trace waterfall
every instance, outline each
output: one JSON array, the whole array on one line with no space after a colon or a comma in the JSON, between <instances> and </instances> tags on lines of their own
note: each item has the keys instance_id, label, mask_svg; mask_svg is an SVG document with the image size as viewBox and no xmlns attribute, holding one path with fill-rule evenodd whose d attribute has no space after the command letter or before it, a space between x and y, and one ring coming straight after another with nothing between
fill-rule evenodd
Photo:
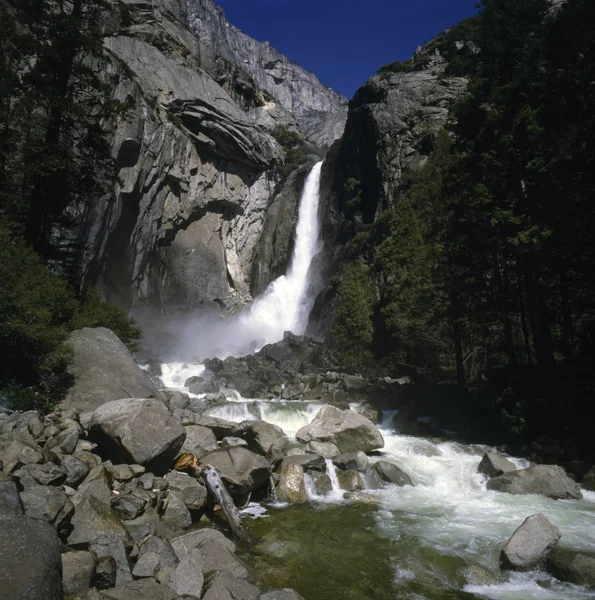
<instances>
[{"instance_id":1,"label":"waterfall","mask_svg":"<svg viewBox=\"0 0 595 600\"><path fill-rule=\"evenodd\" d=\"M320 248L318 213L320 180L322 162L318 162L312 169L306 180L300 202L294 250L287 273L272 282L262 296L257 299L248 312L241 315L239 326L247 329L258 331L258 338L265 343L271 343L282 339L285 330L301 335L305 330L314 300L313 294L308 291L308 272L312 260Z\"/></svg>"}]
</instances>

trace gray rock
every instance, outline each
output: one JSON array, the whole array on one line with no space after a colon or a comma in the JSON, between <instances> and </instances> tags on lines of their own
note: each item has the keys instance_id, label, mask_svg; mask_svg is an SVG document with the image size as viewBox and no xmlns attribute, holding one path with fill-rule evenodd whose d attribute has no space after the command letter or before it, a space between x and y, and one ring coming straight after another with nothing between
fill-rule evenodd
<instances>
[{"instance_id":1,"label":"gray rock","mask_svg":"<svg viewBox=\"0 0 595 600\"><path fill-rule=\"evenodd\" d=\"M279 481L276 487L276 491L278 499L283 502L298 503L304 503L308 501L306 485L304 478L304 469L300 464L293 462L289 462L286 458L283 462L278 472Z\"/></svg>"},{"instance_id":2,"label":"gray rock","mask_svg":"<svg viewBox=\"0 0 595 600\"><path fill-rule=\"evenodd\" d=\"M113 556L104 556L97 559L97 560L93 582L93 586L100 590L103 590L115 587L117 575L117 563Z\"/></svg>"},{"instance_id":3,"label":"gray rock","mask_svg":"<svg viewBox=\"0 0 595 600\"><path fill-rule=\"evenodd\" d=\"M179 421L171 415L166 405L160 400L153 398L113 400L99 407L94 413L91 425L91 434L102 450L115 462L140 464L153 472L160 473L169 470L186 437L186 431Z\"/></svg>"},{"instance_id":4,"label":"gray rock","mask_svg":"<svg viewBox=\"0 0 595 600\"><path fill-rule=\"evenodd\" d=\"M355 470L351 469L350 470L339 472L337 476L341 489L351 492L366 489L366 482L362 474Z\"/></svg>"},{"instance_id":5,"label":"gray rock","mask_svg":"<svg viewBox=\"0 0 595 600\"><path fill-rule=\"evenodd\" d=\"M116 481L123 482L129 481L135 477L135 473L131 466L126 464L120 465L112 465L109 470L110 470L112 476Z\"/></svg>"},{"instance_id":6,"label":"gray rock","mask_svg":"<svg viewBox=\"0 0 595 600\"><path fill-rule=\"evenodd\" d=\"M99 538L106 533L114 533L122 539L126 547L132 547L132 540L121 521L113 509L96 498L89 496L77 509L71 520L71 524L73 529L68 538L68 545L72 547L86 546Z\"/></svg>"},{"instance_id":7,"label":"gray rock","mask_svg":"<svg viewBox=\"0 0 595 600\"><path fill-rule=\"evenodd\" d=\"M368 457L362 451L357 451L338 455L332 459L333 464L340 469L346 470L349 469L354 469L360 471L366 471L369 465Z\"/></svg>"},{"instance_id":8,"label":"gray rock","mask_svg":"<svg viewBox=\"0 0 595 600\"><path fill-rule=\"evenodd\" d=\"M74 506L63 491L55 487L34 485L27 488L20 494L26 515L36 519L42 519L55 526L58 531L61 531L64 526L69 522L74 512Z\"/></svg>"},{"instance_id":9,"label":"gray rock","mask_svg":"<svg viewBox=\"0 0 595 600\"><path fill-rule=\"evenodd\" d=\"M291 454L284 459L285 462L299 464L306 471L315 471L326 472L326 462L322 457L310 454Z\"/></svg>"},{"instance_id":10,"label":"gray rock","mask_svg":"<svg viewBox=\"0 0 595 600\"><path fill-rule=\"evenodd\" d=\"M93 552L85 551L73 551L62 554L62 583L65 595L70 595L80 593L92 587L93 578L94 578L97 559Z\"/></svg>"},{"instance_id":11,"label":"gray rock","mask_svg":"<svg viewBox=\"0 0 595 600\"><path fill-rule=\"evenodd\" d=\"M322 457L326 459L330 459L334 458L340 454L339 449L333 444L329 442L321 442L313 441L306 444L306 450Z\"/></svg>"},{"instance_id":12,"label":"gray rock","mask_svg":"<svg viewBox=\"0 0 595 600\"><path fill-rule=\"evenodd\" d=\"M63 467L50 462L43 464L33 464L25 465L13 473L14 477L24 488L32 485L39 484L43 486L54 486L59 485L65 482L67 475L66 469Z\"/></svg>"},{"instance_id":13,"label":"gray rock","mask_svg":"<svg viewBox=\"0 0 595 600\"><path fill-rule=\"evenodd\" d=\"M116 566L116 586L132 580L132 576L131 569L123 539L120 535L112 532L108 532L96 537L94 540L89 543L89 549L93 551L98 558L110 556L115 560Z\"/></svg>"},{"instance_id":14,"label":"gray rock","mask_svg":"<svg viewBox=\"0 0 595 600\"><path fill-rule=\"evenodd\" d=\"M500 559L500 568L519 571L529 571L536 567L545 560L562 536L560 532L543 514L536 514L527 518L508 541L501 552Z\"/></svg>"},{"instance_id":15,"label":"gray rock","mask_svg":"<svg viewBox=\"0 0 595 600\"><path fill-rule=\"evenodd\" d=\"M153 580L149 579L140 579L142 580L128 582L124 584L111 589L104 590L103 593L105 597L117 600L176 600L177 595L170 587L160 584Z\"/></svg>"},{"instance_id":16,"label":"gray rock","mask_svg":"<svg viewBox=\"0 0 595 600\"><path fill-rule=\"evenodd\" d=\"M182 559L171 576L170 587L175 590L178 595L186 595L195 598L201 597L204 580L203 574L204 568L204 560L200 551L194 548Z\"/></svg>"},{"instance_id":17,"label":"gray rock","mask_svg":"<svg viewBox=\"0 0 595 600\"><path fill-rule=\"evenodd\" d=\"M78 427L68 427L46 443L46 449L52 449L55 451L59 451L65 454L71 454L75 451L79 438L79 431Z\"/></svg>"},{"instance_id":18,"label":"gray rock","mask_svg":"<svg viewBox=\"0 0 595 600\"><path fill-rule=\"evenodd\" d=\"M179 560L174 549L169 541L158 536L152 535L141 543L139 550L139 563L145 554L151 554L157 556L158 560L158 570L169 568L174 569L177 567Z\"/></svg>"},{"instance_id":19,"label":"gray rock","mask_svg":"<svg viewBox=\"0 0 595 600\"><path fill-rule=\"evenodd\" d=\"M185 427L187 435L181 450L183 452L196 453L195 451L197 447L203 450L210 451L217 449L217 440L213 432L209 428L196 425L190 425Z\"/></svg>"},{"instance_id":20,"label":"gray rock","mask_svg":"<svg viewBox=\"0 0 595 600\"><path fill-rule=\"evenodd\" d=\"M192 523L192 518L179 492L172 491L168 491L165 503L165 510L160 525L162 529L158 529L169 536L168 537L175 535L176 532L189 528Z\"/></svg>"},{"instance_id":21,"label":"gray rock","mask_svg":"<svg viewBox=\"0 0 595 600\"><path fill-rule=\"evenodd\" d=\"M373 465L372 469L378 473L378 474L385 482L400 486L409 485L415 485L409 475L402 470L397 466L387 461L379 461Z\"/></svg>"},{"instance_id":22,"label":"gray rock","mask_svg":"<svg viewBox=\"0 0 595 600\"><path fill-rule=\"evenodd\" d=\"M220 444L220 448L248 447L248 443L244 439L237 437L224 437Z\"/></svg>"},{"instance_id":23,"label":"gray rock","mask_svg":"<svg viewBox=\"0 0 595 600\"><path fill-rule=\"evenodd\" d=\"M65 484L75 488L88 476L90 470L88 465L77 457L68 455L63 458L62 465L66 471L66 475Z\"/></svg>"},{"instance_id":24,"label":"gray rock","mask_svg":"<svg viewBox=\"0 0 595 600\"><path fill-rule=\"evenodd\" d=\"M203 558L203 573L205 576L216 571L225 571L229 573L234 577L240 579L249 579L249 573L246 567L237 557L233 555L226 541L222 542L217 539L211 539L205 538L200 542L198 546Z\"/></svg>"},{"instance_id":25,"label":"gray rock","mask_svg":"<svg viewBox=\"0 0 595 600\"><path fill-rule=\"evenodd\" d=\"M127 495L122 495L112 498L110 504L111 506L119 517L124 520L133 520L142 515L147 505L147 501L132 494L125 494Z\"/></svg>"},{"instance_id":26,"label":"gray rock","mask_svg":"<svg viewBox=\"0 0 595 600\"><path fill-rule=\"evenodd\" d=\"M269 462L263 457L241 447L227 449L223 449L209 453L202 460L203 464L208 464L214 467L218 472L231 493L241 493L253 491L267 484L270 476Z\"/></svg>"},{"instance_id":27,"label":"gray rock","mask_svg":"<svg viewBox=\"0 0 595 600\"><path fill-rule=\"evenodd\" d=\"M557 547L551 553L546 560L546 569L559 580L577 585L586 586L595 589L595 555Z\"/></svg>"},{"instance_id":28,"label":"gray rock","mask_svg":"<svg viewBox=\"0 0 595 600\"><path fill-rule=\"evenodd\" d=\"M275 425L261 421L250 421L243 435L243 437L248 444L249 449L260 454L266 455L271 446L277 446L282 450L288 445L289 440L281 428Z\"/></svg>"},{"instance_id":29,"label":"gray rock","mask_svg":"<svg viewBox=\"0 0 595 600\"><path fill-rule=\"evenodd\" d=\"M13 440L7 447L0 451L0 460L3 464L3 470L6 474L10 474L17 469L22 466L30 464L40 464L45 462L45 458L41 450L24 443L18 440Z\"/></svg>"},{"instance_id":30,"label":"gray rock","mask_svg":"<svg viewBox=\"0 0 595 600\"><path fill-rule=\"evenodd\" d=\"M487 484L487 489L513 494L540 494L555 499L582 499L579 485L567 476L563 468L555 465L538 465L504 474L490 479Z\"/></svg>"},{"instance_id":31,"label":"gray rock","mask_svg":"<svg viewBox=\"0 0 595 600\"><path fill-rule=\"evenodd\" d=\"M159 397L159 392L134 360L126 347L113 332L105 328L86 328L72 332L68 341L74 349L74 358L70 370L77 380L59 407L67 409L74 408L83 411L94 410L106 402L126 397L138 398L149 397Z\"/></svg>"},{"instance_id":32,"label":"gray rock","mask_svg":"<svg viewBox=\"0 0 595 600\"><path fill-rule=\"evenodd\" d=\"M359 450L367 452L384 447L384 441L380 432L368 419L350 410L343 411L331 406L325 406L319 412L311 423L298 431L296 437L300 442L305 443L312 441L332 442L343 453Z\"/></svg>"},{"instance_id":33,"label":"gray rock","mask_svg":"<svg viewBox=\"0 0 595 600\"><path fill-rule=\"evenodd\" d=\"M138 559L132 571L132 574L135 579L144 578L155 577L160 570L160 560L158 555L153 552L147 552L138 558Z\"/></svg>"},{"instance_id":34,"label":"gray rock","mask_svg":"<svg viewBox=\"0 0 595 600\"><path fill-rule=\"evenodd\" d=\"M287 589L277 590L261 595L260 600L304 600L304 598L292 589L286 588Z\"/></svg>"},{"instance_id":35,"label":"gray rock","mask_svg":"<svg viewBox=\"0 0 595 600\"><path fill-rule=\"evenodd\" d=\"M55 529L47 523L24 516L16 517L9 515L0 519L0 595L8 600L62 600L60 543Z\"/></svg>"},{"instance_id":36,"label":"gray rock","mask_svg":"<svg viewBox=\"0 0 595 600\"><path fill-rule=\"evenodd\" d=\"M195 478L183 473L173 471L164 476L169 485L169 489L178 491L184 503L189 510L199 510L205 507L207 502L207 491L203 483L196 480Z\"/></svg>"},{"instance_id":37,"label":"gray rock","mask_svg":"<svg viewBox=\"0 0 595 600\"><path fill-rule=\"evenodd\" d=\"M15 517L23 514L23 508L16 484L12 481L2 481L0 477L0 519Z\"/></svg>"},{"instance_id":38,"label":"gray rock","mask_svg":"<svg viewBox=\"0 0 595 600\"><path fill-rule=\"evenodd\" d=\"M205 583L206 592L203 597L203 600L258 600L260 596L259 588L243 580L235 578L229 573L225 571L219 571L207 578Z\"/></svg>"},{"instance_id":39,"label":"gray rock","mask_svg":"<svg viewBox=\"0 0 595 600\"><path fill-rule=\"evenodd\" d=\"M478 472L486 475L489 477L499 476L505 473L516 471L516 467L512 462L500 455L490 452L486 452L478 466Z\"/></svg>"},{"instance_id":40,"label":"gray rock","mask_svg":"<svg viewBox=\"0 0 595 600\"><path fill-rule=\"evenodd\" d=\"M476 564L472 564L462 568L457 572L463 579L466 585L475 586L486 586L495 585L498 581L498 577L487 568Z\"/></svg>"},{"instance_id":41,"label":"gray rock","mask_svg":"<svg viewBox=\"0 0 595 600\"><path fill-rule=\"evenodd\" d=\"M195 548L200 548L209 543L215 541L226 548L231 553L235 553L235 544L223 535L220 531L212 529L198 529L171 539L171 545L177 556L181 559L191 550Z\"/></svg>"},{"instance_id":42,"label":"gray rock","mask_svg":"<svg viewBox=\"0 0 595 600\"><path fill-rule=\"evenodd\" d=\"M308 474L313 480L315 489L317 495L326 495L332 491L332 481L328 475L320 473L313 471Z\"/></svg>"},{"instance_id":43,"label":"gray rock","mask_svg":"<svg viewBox=\"0 0 595 600\"><path fill-rule=\"evenodd\" d=\"M581 486L585 489L591 491L595 491L595 466L593 466L584 476L581 481Z\"/></svg>"}]
</instances>

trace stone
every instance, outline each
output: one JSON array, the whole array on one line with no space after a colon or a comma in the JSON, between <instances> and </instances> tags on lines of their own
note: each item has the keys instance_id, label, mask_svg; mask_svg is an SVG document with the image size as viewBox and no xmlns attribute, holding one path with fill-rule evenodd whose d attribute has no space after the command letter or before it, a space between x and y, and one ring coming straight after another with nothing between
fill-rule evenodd
<instances>
[{"instance_id":1,"label":"stone","mask_svg":"<svg viewBox=\"0 0 595 600\"><path fill-rule=\"evenodd\" d=\"M76 594L84 591L92 587L92 583L94 578L97 559L93 552L85 551L74 551L61 554L62 564L62 585L66 596Z\"/></svg>"},{"instance_id":2,"label":"stone","mask_svg":"<svg viewBox=\"0 0 595 600\"><path fill-rule=\"evenodd\" d=\"M199 544L198 549L202 555L203 565L203 573L205 576L216 571L224 571L239 579L249 579L250 575L245 565L235 556L232 553L226 544L216 539L205 539Z\"/></svg>"},{"instance_id":3,"label":"stone","mask_svg":"<svg viewBox=\"0 0 595 600\"><path fill-rule=\"evenodd\" d=\"M207 492L206 488L202 482L189 475L175 471L173 471L164 476L169 485L169 489L178 491L184 503L189 510L201 510L206 506L207 500Z\"/></svg>"},{"instance_id":4,"label":"stone","mask_svg":"<svg viewBox=\"0 0 595 600\"><path fill-rule=\"evenodd\" d=\"M193 549L181 560L172 575L169 585L178 595L186 595L195 598L201 598L204 581L203 573L204 567L204 560L200 550Z\"/></svg>"},{"instance_id":5,"label":"stone","mask_svg":"<svg viewBox=\"0 0 595 600\"><path fill-rule=\"evenodd\" d=\"M197 447L203 450L210 451L218 449L217 440L214 433L209 428L198 425L190 425L185 427L187 434L181 452L186 453L186 452L194 454Z\"/></svg>"},{"instance_id":6,"label":"stone","mask_svg":"<svg viewBox=\"0 0 595 600\"><path fill-rule=\"evenodd\" d=\"M403 471L397 466L387 461L379 461L371 467L379 474L383 481L399 486L408 485L414 485L414 484L409 475Z\"/></svg>"},{"instance_id":7,"label":"stone","mask_svg":"<svg viewBox=\"0 0 595 600\"><path fill-rule=\"evenodd\" d=\"M177 594L168 586L160 584L151 579L139 579L141 580L128 582L122 585L102 591L105 597L117 600L176 600Z\"/></svg>"},{"instance_id":8,"label":"stone","mask_svg":"<svg viewBox=\"0 0 595 600\"><path fill-rule=\"evenodd\" d=\"M329 442L324 442L310 441L306 446L306 450L322 457L326 459L332 459L339 455L340 453L339 449L333 444Z\"/></svg>"},{"instance_id":9,"label":"stone","mask_svg":"<svg viewBox=\"0 0 595 600\"><path fill-rule=\"evenodd\" d=\"M26 515L36 519L43 519L55 526L58 531L61 531L65 525L69 522L74 512L74 506L63 491L55 487L35 485L27 488L20 494Z\"/></svg>"},{"instance_id":10,"label":"stone","mask_svg":"<svg viewBox=\"0 0 595 600\"><path fill-rule=\"evenodd\" d=\"M71 520L71 524L73 529L68 538L68 545L76 548L78 546L86 546L99 538L106 533L114 533L122 539L126 547L132 547L132 541L122 522L112 508L99 500L91 496L82 503L77 509Z\"/></svg>"},{"instance_id":11,"label":"stone","mask_svg":"<svg viewBox=\"0 0 595 600\"><path fill-rule=\"evenodd\" d=\"M98 558L109 556L115 560L116 566L116 587L132 579L131 569L126 550L122 537L115 533L109 532L96 537L94 540L89 543L89 549L93 551Z\"/></svg>"},{"instance_id":12,"label":"stone","mask_svg":"<svg viewBox=\"0 0 595 600\"><path fill-rule=\"evenodd\" d=\"M512 494L540 494L555 499L582 499L579 485L567 476L564 469L556 465L538 465L504 474L490 479L487 484L487 489Z\"/></svg>"},{"instance_id":13,"label":"stone","mask_svg":"<svg viewBox=\"0 0 595 600\"><path fill-rule=\"evenodd\" d=\"M465 585L474 586L488 586L497 584L498 578L494 573L485 567L475 564L470 564L458 570L457 572L464 581Z\"/></svg>"},{"instance_id":14,"label":"stone","mask_svg":"<svg viewBox=\"0 0 595 600\"><path fill-rule=\"evenodd\" d=\"M152 535L143 541L139 549L139 561L143 558L145 554L151 554L158 557L158 569L164 569L168 568L175 569L179 563L179 559L171 543L167 540L155 535Z\"/></svg>"},{"instance_id":15,"label":"stone","mask_svg":"<svg viewBox=\"0 0 595 600\"><path fill-rule=\"evenodd\" d=\"M269 463L265 458L245 448L235 447L236 448L223 449L212 452L203 457L202 462L213 466L217 471L230 492L239 494L259 489L268 483L270 475Z\"/></svg>"},{"instance_id":16,"label":"stone","mask_svg":"<svg viewBox=\"0 0 595 600\"><path fill-rule=\"evenodd\" d=\"M3 464L3 470L6 474L10 474L21 466L31 464L40 464L46 461L42 452L18 440L13 440L7 447L0 451L0 459Z\"/></svg>"},{"instance_id":17,"label":"stone","mask_svg":"<svg viewBox=\"0 0 595 600\"><path fill-rule=\"evenodd\" d=\"M221 441L220 446L221 448L248 447L248 443L243 439L238 437L234 437L230 436L231 437L226 437Z\"/></svg>"},{"instance_id":18,"label":"stone","mask_svg":"<svg viewBox=\"0 0 595 600\"><path fill-rule=\"evenodd\" d=\"M160 570L160 560L158 555L153 552L147 552L139 557L132 571L132 574L135 579L153 577L155 577Z\"/></svg>"},{"instance_id":19,"label":"stone","mask_svg":"<svg viewBox=\"0 0 595 600\"><path fill-rule=\"evenodd\" d=\"M109 470L110 470L112 476L116 481L123 482L129 481L135 477L135 473L131 466L126 464L119 465L112 465Z\"/></svg>"},{"instance_id":20,"label":"stone","mask_svg":"<svg viewBox=\"0 0 595 600\"><path fill-rule=\"evenodd\" d=\"M358 450L369 452L384 447L384 441L380 432L377 427L364 417L350 410L343 411L332 406L324 406L310 424L302 428L297 432L296 437L302 443L313 441L331 442L337 446L341 453L352 452Z\"/></svg>"},{"instance_id":21,"label":"stone","mask_svg":"<svg viewBox=\"0 0 595 600\"><path fill-rule=\"evenodd\" d=\"M0 515L0 595L8 600L62 600L62 595L60 542L56 530L48 523L25 516Z\"/></svg>"},{"instance_id":22,"label":"stone","mask_svg":"<svg viewBox=\"0 0 595 600\"><path fill-rule=\"evenodd\" d=\"M515 531L502 550L500 556L500 567L507 570L526 571L532 570L544 561L561 538L561 533L543 514L539 513L528 517L519 528Z\"/></svg>"},{"instance_id":23,"label":"stone","mask_svg":"<svg viewBox=\"0 0 595 600\"><path fill-rule=\"evenodd\" d=\"M590 554L576 551L564 548L556 547L549 555L546 560L546 568L548 572L561 581L570 583L576 585L586 586L595 589L595 554Z\"/></svg>"},{"instance_id":24,"label":"stone","mask_svg":"<svg viewBox=\"0 0 595 600\"><path fill-rule=\"evenodd\" d=\"M229 573L225 571L219 571L205 579L205 584L206 592L203 596L203 600L258 600L260 596L260 592L257 587L243 580L235 578Z\"/></svg>"},{"instance_id":25,"label":"stone","mask_svg":"<svg viewBox=\"0 0 595 600\"><path fill-rule=\"evenodd\" d=\"M90 434L104 453L113 461L118 463L139 464L155 474L165 473L171 467L176 456L182 448L187 432L180 422L171 415L168 408L161 400L153 398L131 398L120 400L115 400L102 405L94 413L91 425Z\"/></svg>"},{"instance_id":26,"label":"stone","mask_svg":"<svg viewBox=\"0 0 595 600\"><path fill-rule=\"evenodd\" d=\"M63 467L50 462L43 464L28 464L15 471L13 475L23 487L38 484L44 486L56 486L65 482L67 475L66 469Z\"/></svg>"},{"instance_id":27,"label":"stone","mask_svg":"<svg viewBox=\"0 0 595 600\"><path fill-rule=\"evenodd\" d=\"M79 438L79 429L76 427L70 427L63 431L62 431L57 435L46 443L46 449L51 449L70 455L75 451Z\"/></svg>"},{"instance_id":28,"label":"stone","mask_svg":"<svg viewBox=\"0 0 595 600\"><path fill-rule=\"evenodd\" d=\"M178 558L182 558L191 550L195 548L200 548L204 545L214 541L225 547L229 552L234 553L236 548L234 543L223 535L220 531L213 529L197 529L171 539L171 545Z\"/></svg>"},{"instance_id":29,"label":"stone","mask_svg":"<svg viewBox=\"0 0 595 600\"><path fill-rule=\"evenodd\" d=\"M326 462L322 457L310 454L292 454L283 459L289 463L299 464L306 471L315 471L326 472Z\"/></svg>"},{"instance_id":30,"label":"stone","mask_svg":"<svg viewBox=\"0 0 595 600\"><path fill-rule=\"evenodd\" d=\"M89 473L89 466L84 462L75 456L67 455L62 461L62 465L66 471L66 475L65 484L75 488L86 478Z\"/></svg>"},{"instance_id":31,"label":"stone","mask_svg":"<svg viewBox=\"0 0 595 600\"><path fill-rule=\"evenodd\" d=\"M118 495L112 499L110 504L118 516L123 520L133 520L142 515L146 507L147 501L132 494Z\"/></svg>"},{"instance_id":32,"label":"stone","mask_svg":"<svg viewBox=\"0 0 595 600\"><path fill-rule=\"evenodd\" d=\"M359 504L368 505L375 505L378 503L378 499L372 495L364 492L346 492L343 494L343 498L351 502Z\"/></svg>"},{"instance_id":33,"label":"stone","mask_svg":"<svg viewBox=\"0 0 595 600\"><path fill-rule=\"evenodd\" d=\"M351 469L346 471L338 472L337 477L341 489L351 492L366 489L366 483L361 473L355 470Z\"/></svg>"},{"instance_id":34,"label":"stone","mask_svg":"<svg viewBox=\"0 0 595 600\"><path fill-rule=\"evenodd\" d=\"M173 535L177 532L189 528L192 523L192 518L179 492L172 491L168 491L165 503L165 508L160 525L161 527L160 531L167 532L168 535Z\"/></svg>"},{"instance_id":35,"label":"stone","mask_svg":"<svg viewBox=\"0 0 595 600\"><path fill-rule=\"evenodd\" d=\"M499 476L505 473L516 471L515 465L510 461L502 456L492 452L486 452L483 456L478 468L478 472L486 475L489 477Z\"/></svg>"},{"instance_id":36,"label":"stone","mask_svg":"<svg viewBox=\"0 0 595 600\"><path fill-rule=\"evenodd\" d=\"M18 516L23 514L23 507L16 484L12 481L2 481L0 477L0 519Z\"/></svg>"},{"instance_id":37,"label":"stone","mask_svg":"<svg viewBox=\"0 0 595 600\"><path fill-rule=\"evenodd\" d=\"M282 502L299 503L304 503L308 501L307 489L304 477L304 470L302 466L294 462L288 462L286 458L283 462L278 472L279 481L276 487L277 499Z\"/></svg>"},{"instance_id":38,"label":"stone","mask_svg":"<svg viewBox=\"0 0 595 600\"><path fill-rule=\"evenodd\" d=\"M312 472L308 474L313 480L315 489L317 495L321 495L323 496L328 494L333 490L332 481L328 475L316 472Z\"/></svg>"},{"instance_id":39,"label":"stone","mask_svg":"<svg viewBox=\"0 0 595 600\"><path fill-rule=\"evenodd\" d=\"M115 558L109 555L107 556L99 557L97 560L93 582L94 587L100 590L109 589L116 586L117 570L117 564Z\"/></svg>"},{"instance_id":40,"label":"stone","mask_svg":"<svg viewBox=\"0 0 595 600\"><path fill-rule=\"evenodd\" d=\"M343 470L352 469L360 471L366 471L369 465L368 457L361 450L349 453L341 454L332 459L333 464L338 468Z\"/></svg>"},{"instance_id":41,"label":"stone","mask_svg":"<svg viewBox=\"0 0 595 600\"><path fill-rule=\"evenodd\" d=\"M74 359L69 369L76 379L75 383L60 406L64 409L76 409L82 411L92 411L107 402L125 397L138 398L159 397L158 390L134 360L127 348L111 330L104 328L84 328L70 333L69 343L74 349Z\"/></svg>"},{"instance_id":42,"label":"stone","mask_svg":"<svg viewBox=\"0 0 595 600\"><path fill-rule=\"evenodd\" d=\"M263 421L251 421L248 426L243 435L243 439L245 439L248 444L249 449L259 454L266 455L271 446L277 446L282 450L288 445L289 441L287 436L280 427Z\"/></svg>"},{"instance_id":43,"label":"stone","mask_svg":"<svg viewBox=\"0 0 595 600\"><path fill-rule=\"evenodd\" d=\"M581 486L585 489L589 491L595 491L595 466L593 466L583 477L581 481Z\"/></svg>"},{"instance_id":44,"label":"stone","mask_svg":"<svg viewBox=\"0 0 595 600\"><path fill-rule=\"evenodd\" d=\"M287 589L277 590L264 594L260 595L260 600L304 600L304 598L292 589L286 588Z\"/></svg>"}]
</instances>

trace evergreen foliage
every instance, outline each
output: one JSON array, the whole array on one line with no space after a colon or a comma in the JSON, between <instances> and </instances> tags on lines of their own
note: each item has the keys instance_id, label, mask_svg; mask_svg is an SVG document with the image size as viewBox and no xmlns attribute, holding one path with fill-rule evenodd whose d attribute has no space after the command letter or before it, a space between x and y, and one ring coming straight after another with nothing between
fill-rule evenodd
<instances>
[{"instance_id":1,"label":"evergreen foliage","mask_svg":"<svg viewBox=\"0 0 595 600\"><path fill-rule=\"evenodd\" d=\"M285 152L285 158L283 163L278 169L278 174L284 179L288 177L292 172L307 161L309 155L315 154L318 155L319 151L313 146L307 143L299 133L282 127L278 127L271 133L279 143Z\"/></svg>"}]
</instances>

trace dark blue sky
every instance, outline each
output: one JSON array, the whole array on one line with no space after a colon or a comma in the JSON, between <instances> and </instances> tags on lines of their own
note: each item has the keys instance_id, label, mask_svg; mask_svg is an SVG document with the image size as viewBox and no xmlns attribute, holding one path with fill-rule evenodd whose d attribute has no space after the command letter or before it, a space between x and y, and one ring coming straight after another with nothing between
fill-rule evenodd
<instances>
[{"instance_id":1,"label":"dark blue sky","mask_svg":"<svg viewBox=\"0 0 595 600\"><path fill-rule=\"evenodd\" d=\"M384 64L410 58L416 48L446 28L475 13L476 0L214 0L223 7L230 22L260 41L268 40L272 45L295 62L315 73L322 81L348 97Z\"/></svg>"}]
</instances>

